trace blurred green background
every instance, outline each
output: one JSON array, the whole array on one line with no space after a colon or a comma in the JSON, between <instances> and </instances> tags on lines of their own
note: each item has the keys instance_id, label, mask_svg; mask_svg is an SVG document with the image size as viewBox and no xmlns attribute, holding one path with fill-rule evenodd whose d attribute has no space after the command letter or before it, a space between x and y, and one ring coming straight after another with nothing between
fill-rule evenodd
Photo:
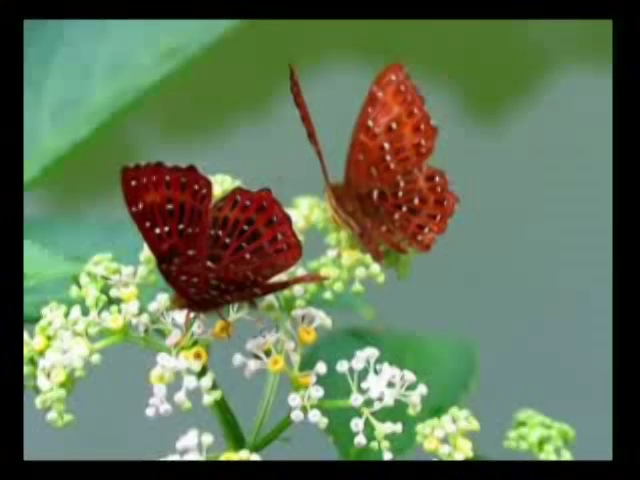
<instances>
[{"instance_id":1,"label":"blurred green background","mask_svg":"<svg viewBox=\"0 0 640 480\"><path fill-rule=\"evenodd\" d=\"M610 21L30 21L25 23L24 236L59 256L82 261L98 251L113 251L122 261L134 261L142 242L124 207L119 188L119 169L123 164L152 160L195 165L210 174L225 173L240 177L251 188L270 186L285 204L298 194L322 194L321 173L289 96L287 62L297 63L303 87L334 179L342 178L350 132L372 78L387 62L404 62L422 90L441 132L432 164L447 170L462 203L449 231L432 253L415 259L411 277L402 283L389 274L385 287L369 286L368 297L384 324L420 333L450 333L471 340L480 352L478 386L469 401L483 427L476 441L479 452L494 458L517 458L500 446L514 410L527 405L573 425L578 433L574 452L577 459L609 459L612 455L612 341L611 337L612 207L612 34ZM70 402L78 423L65 431L52 430L33 406L33 395L25 392L24 447L26 459L154 459L172 451L177 437L193 425L218 432L209 414L202 410L149 421L143 413L150 390L146 375L155 362L154 355L123 346L106 352L103 364L80 383ZM242 348L242 334L213 353L212 363L240 417L250 425L262 380L248 381L230 367L231 353ZM333 459L335 451L322 433L307 425L292 430L290 443L276 444L263 455L268 459ZM25 313L36 311L61 286L53 282L27 291L25 276ZM356 315L335 314L334 322L341 326L364 322ZM287 412L284 391L273 418Z\"/></svg>"}]
</instances>

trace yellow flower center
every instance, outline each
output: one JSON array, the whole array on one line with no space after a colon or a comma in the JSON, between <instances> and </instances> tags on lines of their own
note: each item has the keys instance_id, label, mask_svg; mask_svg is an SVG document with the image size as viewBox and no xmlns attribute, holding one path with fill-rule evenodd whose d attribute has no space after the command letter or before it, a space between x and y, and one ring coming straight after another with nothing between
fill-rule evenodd
<instances>
[{"instance_id":1,"label":"yellow flower center","mask_svg":"<svg viewBox=\"0 0 640 480\"><path fill-rule=\"evenodd\" d=\"M348 249L343 251L341 257L341 262L344 267L349 267L353 265L358 259L361 255L359 251L354 249Z\"/></svg>"},{"instance_id":2,"label":"yellow flower center","mask_svg":"<svg viewBox=\"0 0 640 480\"><path fill-rule=\"evenodd\" d=\"M236 452L232 451L229 451L222 453L219 458L219 460L223 461L238 460L239 455Z\"/></svg>"},{"instance_id":3,"label":"yellow flower center","mask_svg":"<svg viewBox=\"0 0 640 480\"><path fill-rule=\"evenodd\" d=\"M428 436L423 443L423 448L426 452L433 453L438 451L440 447L440 442L437 438L433 436Z\"/></svg>"},{"instance_id":4,"label":"yellow flower center","mask_svg":"<svg viewBox=\"0 0 640 480\"><path fill-rule=\"evenodd\" d=\"M171 372L163 370L160 368L156 367L151 370L149 375L149 379L150 383L155 385L160 384L167 385L173 382L175 375Z\"/></svg>"},{"instance_id":5,"label":"yellow flower center","mask_svg":"<svg viewBox=\"0 0 640 480\"><path fill-rule=\"evenodd\" d=\"M221 319L216 322L213 329L211 333L214 338L220 340L226 340L230 339L233 334L234 329L232 323L227 320Z\"/></svg>"},{"instance_id":6,"label":"yellow flower center","mask_svg":"<svg viewBox=\"0 0 640 480\"><path fill-rule=\"evenodd\" d=\"M303 325L298 328L298 338L300 343L305 346L312 345L316 342L317 338L317 333L314 327Z\"/></svg>"},{"instance_id":7,"label":"yellow flower center","mask_svg":"<svg viewBox=\"0 0 640 480\"><path fill-rule=\"evenodd\" d=\"M56 385L60 385L66 381L67 377L67 373L64 368L60 367L55 367L52 371L50 375L51 382L55 384Z\"/></svg>"},{"instance_id":8,"label":"yellow flower center","mask_svg":"<svg viewBox=\"0 0 640 480\"><path fill-rule=\"evenodd\" d=\"M109 319L108 323L108 327L112 330L116 331L121 329L124 327L125 323L124 319L122 315L118 313L113 313Z\"/></svg>"},{"instance_id":9,"label":"yellow flower center","mask_svg":"<svg viewBox=\"0 0 640 480\"><path fill-rule=\"evenodd\" d=\"M269 372L278 374L285 370L286 364L284 356L279 354L276 354L271 356L268 360L267 364L267 368Z\"/></svg>"},{"instance_id":10,"label":"yellow flower center","mask_svg":"<svg viewBox=\"0 0 640 480\"><path fill-rule=\"evenodd\" d=\"M461 453L466 457L473 455L473 446L471 441L467 438L460 435L452 436L451 442L453 449Z\"/></svg>"},{"instance_id":11,"label":"yellow flower center","mask_svg":"<svg viewBox=\"0 0 640 480\"><path fill-rule=\"evenodd\" d=\"M38 353L40 353L44 352L47 348L49 343L46 337L45 337L41 335L37 335L33 338L32 345L33 349Z\"/></svg>"},{"instance_id":12,"label":"yellow flower center","mask_svg":"<svg viewBox=\"0 0 640 480\"><path fill-rule=\"evenodd\" d=\"M311 386L313 382L313 375L308 373L303 373L295 376L293 378L294 387L297 389L305 389Z\"/></svg>"},{"instance_id":13,"label":"yellow flower center","mask_svg":"<svg viewBox=\"0 0 640 480\"><path fill-rule=\"evenodd\" d=\"M134 286L132 286L125 289L124 290L121 294L121 298L124 303L132 302L138 298L138 289Z\"/></svg>"},{"instance_id":14,"label":"yellow flower center","mask_svg":"<svg viewBox=\"0 0 640 480\"><path fill-rule=\"evenodd\" d=\"M208 355L206 349L198 345L189 350L188 355L191 361L200 366L202 366L206 364L208 360Z\"/></svg>"}]
</instances>

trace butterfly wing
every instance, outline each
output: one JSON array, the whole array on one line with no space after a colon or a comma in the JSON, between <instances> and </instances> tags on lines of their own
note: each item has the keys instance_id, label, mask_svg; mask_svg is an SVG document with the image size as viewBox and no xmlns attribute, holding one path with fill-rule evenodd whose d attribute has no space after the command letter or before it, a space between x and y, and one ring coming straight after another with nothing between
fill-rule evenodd
<instances>
[{"instance_id":1,"label":"butterfly wing","mask_svg":"<svg viewBox=\"0 0 640 480\"><path fill-rule=\"evenodd\" d=\"M428 252L433 246L437 237L445 233L459 201L457 195L449 189L447 177L443 171L429 166L410 171L399 177L390 187L373 189L366 193L357 194L360 207L369 214L371 225L370 229L380 241L390 248L400 253L407 253L408 249L415 249L421 252Z\"/></svg>"},{"instance_id":2,"label":"butterfly wing","mask_svg":"<svg viewBox=\"0 0 640 480\"><path fill-rule=\"evenodd\" d=\"M315 275L305 275L278 282L268 282L275 276L293 267L302 256L302 246L293 229L291 219L269 189L265 188L254 192L237 186L213 205L206 254L206 272L211 304L221 302L225 304L251 300L281 290L298 283L321 281L325 278Z\"/></svg>"},{"instance_id":3,"label":"butterfly wing","mask_svg":"<svg viewBox=\"0 0 640 480\"><path fill-rule=\"evenodd\" d=\"M159 270L169 285L182 297L189 300L192 278L205 258L211 211L212 195L211 181L193 166L167 166L161 163L150 163L141 165L127 166L121 170L121 185L127 207L145 242L155 257Z\"/></svg>"},{"instance_id":4,"label":"butterfly wing","mask_svg":"<svg viewBox=\"0 0 640 480\"><path fill-rule=\"evenodd\" d=\"M345 175L345 184L350 191L366 192L387 183L398 176L421 167L433 152L438 131L425 107L424 97L420 93L404 67L399 64L391 64L379 73L370 88L355 124L348 153Z\"/></svg>"},{"instance_id":5,"label":"butterfly wing","mask_svg":"<svg viewBox=\"0 0 640 480\"><path fill-rule=\"evenodd\" d=\"M425 252L431 249L437 236L444 232L458 202L458 197L449 189L447 177L443 171L429 166L427 162L433 152L438 131L426 109L424 99L404 67L397 63L385 68L374 80L356 122L348 155L345 177L345 188L358 206L355 210L360 218L355 220L364 226L361 236L366 249L377 259L382 258L380 244L400 253L407 253L411 249Z\"/></svg>"}]
</instances>

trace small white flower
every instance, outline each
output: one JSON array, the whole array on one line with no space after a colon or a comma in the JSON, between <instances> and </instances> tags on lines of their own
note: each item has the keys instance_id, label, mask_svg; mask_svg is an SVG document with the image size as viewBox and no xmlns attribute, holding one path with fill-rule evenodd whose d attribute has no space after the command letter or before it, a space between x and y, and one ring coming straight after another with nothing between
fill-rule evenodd
<instances>
[{"instance_id":1,"label":"small white flower","mask_svg":"<svg viewBox=\"0 0 640 480\"><path fill-rule=\"evenodd\" d=\"M317 409L312 409L308 412L307 417L309 422L313 424L317 424L322 417L322 416L321 412Z\"/></svg>"},{"instance_id":2,"label":"small white flower","mask_svg":"<svg viewBox=\"0 0 640 480\"><path fill-rule=\"evenodd\" d=\"M359 417L355 417L351 420L350 425L350 429L351 427L352 432L357 433L361 432L364 430L365 422L363 418Z\"/></svg>"},{"instance_id":3,"label":"small white flower","mask_svg":"<svg viewBox=\"0 0 640 480\"><path fill-rule=\"evenodd\" d=\"M314 372L318 375L322 376L326 374L327 372L327 367L326 363L322 361L318 361L315 366L314 368Z\"/></svg>"},{"instance_id":4,"label":"small white flower","mask_svg":"<svg viewBox=\"0 0 640 480\"><path fill-rule=\"evenodd\" d=\"M239 353L235 353L232 358L232 365L235 367L239 367L245 364L246 360L244 356L243 355Z\"/></svg>"},{"instance_id":5,"label":"small white flower","mask_svg":"<svg viewBox=\"0 0 640 480\"><path fill-rule=\"evenodd\" d=\"M393 456L392 452L388 450L384 450L383 453L383 460L387 461L392 460L393 460Z\"/></svg>"},{"instance_id":6,"label":"small white flower","mask_svg":"<svg viewBox=\"0 0 640 480\"><path fill-rule=\"evenodd\" d=\"M366 360L361 357L357 356L352 359L350 367L355 371L358 372L364 369L366 365L365 361Z\"/></svg>"},{"instance_id":7,"label":"small white flower","mask_svg":"<svg viewBox=\"0 0 640 480\"><path fill-rule=\"evenodd\" d=\"M291 393L288 397L288 403L291 408L295 409L299 408L302 404L302 400L300 396L296 393Z\"/></svg>"},{"instance_id":8,"label":"small white flower","mask_svg":"<svg viewBox=\"0 0 640 480\"><path fill-rule=\"evenodd\" d=\"M197 449L199 442L199 433L197 429L193 428L188 430L185 434L178 439L175 446L177 451L180 452Z\"/></svg>"},{"instance_id":9,"label":"small white flower","mask_svg":"<svg viewBox=\"0 0 640 480\"><path fill-rule=\"evenodd\" d=\"M205 392L209 390L213 387L213 385L215 378L213 372L209 371L199 380L200 387L203 392Z\"/></svg>"},{"instance_id":10,"label":"small white flower","mask_svg":"<svg viewBox=\"0 0 640 480\"><path fill-rule=\"evenodd\" d=\"M324 395L324 388L319 385L312 385L309 389L310 395L313 400L317 400L321 399Z\"/></svg>"},{"instance_id":11,"label":"small white flower","mask_svg":"<svg viewBox=\"0 0 640 480\"><path fill-rule=\"evenodd\" d=\"M342 374L344 374L348 372L349 368L349 362L343 359L338 361L336 365L336 369L337 373Z\"/></svg>"},{"instance_id":12,"label":"small white flower","mask_svg":"<svg viewBox=\"0 0 640 480\"><path fill-rule=\"evenodd\" d=\"M358 448L364 448L367 444L367 440L366 436L362 433L359 433L354 439L354 446Z\"/></svg>"},{"instance_id":13,"label":"small white flower","mask_svg":"<svg viewBox=\"0 0 640 480\"><path fill-rule=\"evenodd\" d=\"M290 416L291 420L295 423L298 423L304 420L305 416L301 409L296 409L291 411Z\"/></svg>"},{"instance_id":14,"label":"small white flower","mask_svg":"<svg viewBox=\"0 0 640 480\"><path fill-rule=\"evenodd\" d=\"M328 418L323 416L323 417L320 418L317 424L318 428L322 430L326 429L327 425L328 427L329 420Z\"/></svg>"},{"instance_id":15,"label":"small white flower","mask_svg":"<svg viewBox=\"0 0 640 480\"><path fill-rule=\"evenodd\" d=\"M168 336L165 341L165 344L169 347L173 347L182 339L183 335L181 330L176 328L174 328Z\"/></svg>"},{"instance_id":16,"label":"small white flower","mask_svg":"<svg viewBox=\"0 0 640 480\"><path fill-rule=\"evenodd\" d=\"M355 408L359 408L363 404L365 400L364 396L358 393L352 393L350 397L350 401L351 405Z\"/></svg>"},{"instance_id":17,"label":"small white flower","mask_svg":"<svg viewBox=\"0 0 640 480\"><path fill-rule=\"evenodd\" d=\"M198 387L199 383L197 377L194 375L185 375L183 378L183 385L186 390L192 390Z\"/></svg>"},{"instance_id":18,"label":"small white flower","mask_svg":"<svg viewBox=\"0 0 640 480\"><path fill-rule=\"evenodd\" d=\"M214 442L214 437L211 433L205 432L201 435L201 443L205 448L211 446Z\"/></svg>"}]
</instances>

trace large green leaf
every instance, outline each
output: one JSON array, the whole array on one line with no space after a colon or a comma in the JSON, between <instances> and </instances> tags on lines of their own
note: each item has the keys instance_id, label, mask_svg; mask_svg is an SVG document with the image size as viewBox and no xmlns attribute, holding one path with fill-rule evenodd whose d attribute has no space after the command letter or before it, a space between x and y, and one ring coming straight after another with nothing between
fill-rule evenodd
<instances>
[{"instance_id":1,"label":"large green leaf","mask_svg":"<svg viewBox=\"0 0 640 480\"><path fill-rule=\"evenodd\" d=\"M408 333L358 328L352 328L337 331L326 337L303 357L303 368L311 368L320 359L329 365L329 373L318 382L325 388L325 399L339 399L348 398L350 389L345 377L335 372L334 367L339 359L351 359L356 350L372 345L381 351L381 360L415 372L419 382L427 384L429 391L419 415L412 417L406 413L406 405L399 405L375 415L381 420L402 421L404 428L402 434L389 437L394 455L398 457L415 447L415 425L428 418L441 415L454 405L460 404L470 389L476 372L476 356L473 348L465 342L448 338L430 336L426 337ZM334 409L323 412L329 417L329 424L326 430L340 457L344 459L380 459L380 454L367 449L356 449L353 443L354 435L348 426L356 411L352 409Z\"/></svg>"},{"instance_id":2,"label":"large green leaf","mask_svg":"<svg viewBox=\"0 0 640 480\"><path fill-rule=\"evenodd\" d=\"M212 42L237 21L189 20L96 20L92 21L64 20L47 21L33 20L24 23L24 185L28 184L49 164L91 133L114 113Z\"/></svg>"},{"instance_id":3,"label":"large green leaf","mask_svg":"<svg viewBox=\"0 0 640 480\"><path fill-rule=\"evenodd\" d=\"M39 311L48 301L61 296L64 288L68 287L72 276L81 270L82 264L76 261L67 259L49 251L40 245L29 240L24 240L23 245L24 252L23 256L24 290L23 296L24 316L25 321L36 321L39 316Z\"/></svg>"}]
</instances>

